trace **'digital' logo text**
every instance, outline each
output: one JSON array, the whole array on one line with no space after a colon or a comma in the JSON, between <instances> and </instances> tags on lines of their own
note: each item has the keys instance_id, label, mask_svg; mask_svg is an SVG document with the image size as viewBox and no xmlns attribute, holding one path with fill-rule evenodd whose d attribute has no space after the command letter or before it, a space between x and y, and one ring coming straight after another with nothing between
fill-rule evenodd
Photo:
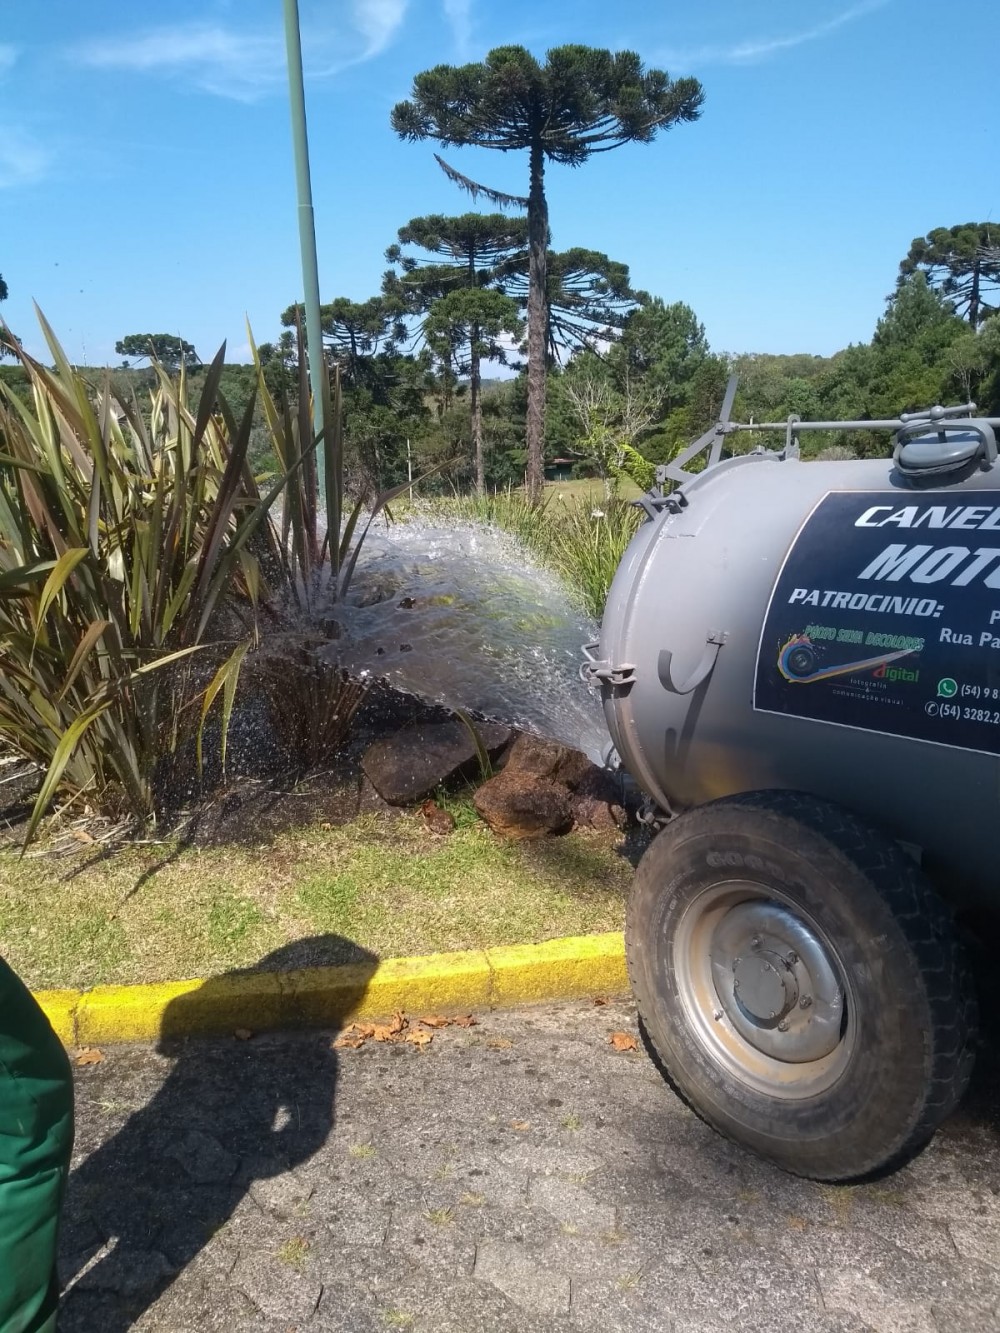
<instances>
[{"instance_id":1,"label":"'digital' logo text","mask_svg":"<svg viewBox=\"0 0 1000 1333\"><path fill-rule=\"evenodd\" d=\"M903 681L914 682L919 680L919 670L882 663L873 670L872 675L876 678L891 681Z\"/></svg>"}]
</instances>

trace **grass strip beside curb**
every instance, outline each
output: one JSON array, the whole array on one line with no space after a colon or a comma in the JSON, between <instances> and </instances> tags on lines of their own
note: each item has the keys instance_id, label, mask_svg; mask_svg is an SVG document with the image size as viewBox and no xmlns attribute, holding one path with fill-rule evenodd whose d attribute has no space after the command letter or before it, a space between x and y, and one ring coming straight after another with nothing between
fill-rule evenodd
<instances>
[{"instance_id":1,"label":"grass strip beside curb","mask_svg":"<svg viewBox=\"0 0 1000 1333\"><path fill-rule=\"evenodd\" d=\"M628 988L622 934L610 933L558 939L539 944L474 950L286 972L248 971L209 979L127 986L100 986L87 991L49 990L35 995L65 1046L85 1046L229 1032L240 1028L256 1031L313 1026L335 1027L352 1018L386 1016L397 1010L448 1012L504 1008L523 1003L625 993Z\"/></svg>"}]
</instances>

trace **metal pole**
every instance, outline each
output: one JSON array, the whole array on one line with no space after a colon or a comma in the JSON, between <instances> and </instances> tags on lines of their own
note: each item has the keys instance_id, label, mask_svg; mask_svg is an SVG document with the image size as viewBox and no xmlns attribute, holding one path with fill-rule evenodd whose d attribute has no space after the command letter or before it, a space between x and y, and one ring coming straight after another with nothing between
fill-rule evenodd
<instances>
[{"instance_id":1,"label":"metal pole","mask_svg":"<svg viewBox=\"0 0 1000 1333\"><path fill-rule=\"evenodd\" d=\"M309 161L298 5L298 0L284 0L284 12L292 130L298 201L298 214L306 323L306 345L313 405L313 424L316 435L325 432L323 378L325 366L323 353L317 256ZM316 452L317 486L320 503L325 501L325 469L324 446L328 441L323 433L324 444Z\"/></svg>"}]
</instances>

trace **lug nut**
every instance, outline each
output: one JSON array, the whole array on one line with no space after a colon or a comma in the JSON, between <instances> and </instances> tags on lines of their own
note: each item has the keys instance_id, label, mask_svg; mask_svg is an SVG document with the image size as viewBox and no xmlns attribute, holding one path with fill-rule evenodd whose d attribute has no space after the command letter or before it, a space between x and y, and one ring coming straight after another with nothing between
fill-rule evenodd
<instances>
[{"instance_id":1,"label":"lug nut","mask_svg":"<svg viewBox=\"0 0 1000 1333\"><path fill-rule=\"evenodd\" d=\"M798 956L794 951L790 951L786 956L786 960L789 965L793 966L798 963L799 960Z\"/></svg>"},{"instance_id":2,"label":"lug nut","mask_svg":"<svg viewBox=\"0 0 1000 1333\"><path fill-rule=\"evenodd\" d=\"M720 1009L716 1009L713 1014L713 1018L717 1021L721 1020L724 1012Z\"/></svg>"},{"instance_id":3,"label":"lug nut","mask_svg":"<svg viewBox=\"0 0 1000 1333\"><path fill-rule=\"evenodd\" d=\"M806 995L799 1000L799 1007L802 1009L807 1009L813 1004L812 996Z\"/></svg>"},{"instance_id":4,"label":"lug nut","mask_svg":"<svg viewBox=\"0 0 1000 1333\"><path fill-rule=\"evenodd\" d=\"M752 938L751 945L752 949L756 951L762 947L762 941L760 936L755 936Z\"/></svg>"},{"instance_id":5,"label":"lug nut","mask_svg":"<svg viewBox=\"0 0 1000 1333\"><path fill-rule=\"evenodd\" d=\"M778 1030L782 1032L787 1032L789 1028L789 1023L787 1019L782 1019L778 1024Z\"/></svg>"}]
</instances>

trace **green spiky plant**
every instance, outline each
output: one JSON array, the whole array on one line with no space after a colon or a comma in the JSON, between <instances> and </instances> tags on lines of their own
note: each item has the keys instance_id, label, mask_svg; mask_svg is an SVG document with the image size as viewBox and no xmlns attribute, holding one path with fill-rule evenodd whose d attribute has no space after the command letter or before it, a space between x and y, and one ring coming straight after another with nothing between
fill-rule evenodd
<instances>
[{"instance_id":1,"label":"green spiky plant","mask_svg":"<svg viewBox=\"0 0 1000 1333\"><path fill-rule=\"evenodd\" d=\"M320 593L325 607L347 592L370 523L406 486L378 495L364 522L360 503L342 524L343 432L339 374L324 385L326 432L313 435L301 337L298 408L272 398L251 336L257 375L255 395L237 421L220 391L225 345L210 365L197 403L191 403L184 368L176 380L154 362L155 383L148 406L114 398L107 374L97 386L71 366L49 325L38 312L53 368L30 357L0 323L0 344L20 360L31 389L26 398L0 383L0 746L36 764L45 775L27 827L26 844L55 797L138 823L158 814L177 752L193 753L200 772L206 723L217 712L223 775L229 728L245 661L261 659L254 683L271 705L272 721L294 764L305 767L340 744L365 691L325 658L313 610ZM256 403L260 402L280 471L264 494L247 463ZM271 653L247 656L258 643L257 613L266 605ZM325 467L326 534L321 534L316 458L321 451Z\"/></svg>"},{"instance_id":2,"label":"green spiky plant","mask_svg":"<svg viewBox=\"0 0 1000 1333\"><path fill-rule=\"evenodd\" d=\"M176 744L188 717L196 730L221 692L225 734L241 664L255 634L255 610L264 587L261 563L281 564L266 514L282 483L262 498L247 467L252 408L236 423L218 394L224 348L212 363L198 405L189 407L183 373L176 383L160 368L148 411L113 399L108 384L96 392L71 366L51 329L39 315L54 366L50 370L14 346L32 386L30 406L0 385L0 741L46 771L26 833L29 840L57 790L110 814L140 819L154 814L157 767ZM203 659L195 670L176 669L195 653Z\"/></svg>"},{"instance_id":3,"label":"green spiky plant","mask_svg":"<svg viewBox=\"0 0 1000 1333\"><path fill-rule=\"evenodd\" d=\"M335 382L327 405L328 439L314 439L308 425L308 400L301 418L273 404L258 364L258 384L282 472L262 495L247 464L254 403L236 421L219 389L225 348L213 359L197 404L190 404L184 371L175 382L160 366L148 408L113 398L108 381L96 387L70 365L49 324L38 314L54 365L48 369L6 338L31 383L30 403L0 384L0 744L38 766L45 774L27 829L28 842L56 794L111 816L143 821L156 814L161 774L182 742L196 736L197 762L202 763L202 733L211 710L221 711L222 764L241 668L257 637L257 609L269 598L273 617L288 627L287 604L310 600L326 558L342 590L356 563L356 512L332 550L317 544L316 449L324 449L332 532L340 533L340 388ZM359 700L356 688L336 703L338 673L322 689L343 726ZM282 497L283 532L275 531L268 513ZM308 689L315 695L317 685L310 667Z\"/></svg>"}]
</instances>

